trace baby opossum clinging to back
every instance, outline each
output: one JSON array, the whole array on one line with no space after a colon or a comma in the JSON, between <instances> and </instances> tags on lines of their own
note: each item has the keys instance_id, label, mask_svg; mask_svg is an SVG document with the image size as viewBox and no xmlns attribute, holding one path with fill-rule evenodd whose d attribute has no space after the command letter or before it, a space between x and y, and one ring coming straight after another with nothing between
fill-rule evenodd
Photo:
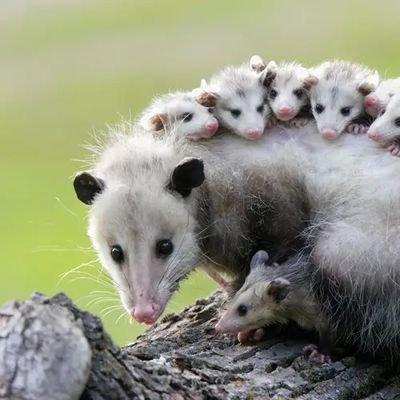
<instances>
[{"instance_id":1,"label":"baby opossum clinging to back","mask_svg":"<svg viewBox=\"0 0 400 400\"><path fill-rule=\"evenodd\" d=\"M366 112L371 116L375 118L385 109L388 104L390 100L394 95L396 93L400 92L400 77L395 79L389 79L381 81L375 91L365 97L364 102Z\"/></svg>"},{"instance_id":2,"label":"baby opossum clinging to back","mask_svg":"<svg viewBox=\"0 0 400 400\"><path fill-rule=\"evenodd\" d=\"M384 147L387 147L392 154L396 156L400 156L400 93L396 93L389 101L385 111L382 112L380 117L377 118L370 127L367 134L369 138L375 141Z\"/></svg>"},{"instance_id":3,"label":"baby opossum clinging to back","mask_svg":"<svg viewBox=\"0 0 400 400\"><path fill-rule=\"evenodd\" d=\"M321 345L324 341L324 351L330 350L325 347L328 343L327 336L327 322L323 316L319 305L315 299L311 289L311 273L302 261L298 262L296 255L283 264L278 266L267 265L269 257L265 251L260 250L253 256L250 266L250 271L245 282L229 304L227 309L216 326L216 330L221 333L237 334L246 330L253 330L275 324L286 324L293 321L306 330L317 331L321 339Z\"/></svg>"},{"instance_id":4,"label":"baby opossum clinging to back","mask_svg":"<svg viewBox=\"0 0 400 400\"><path fill-rule=\"evenodd\" d=\"M364 106L364 97L374 91L378 85L380 79L378 73L371 70L363 66L344 61L328 61L321 64L311 70L318 80L318 83L312 86L310 92L310 97L313 114L319 130L324 138L330 140L334 140L345 131L353 133L366 133L369 118L365 119Z\"/></svg>"},{"instance_id":5,"label":"baby opossum clinging to back","mask_svg":"<svg viewBox=\"0 0 400 400\"><path fill-rule=\"evenodd\" d=\"M266 67L264 73L264 84L268 90L268 97L270 106L276 118L281 121L290 121L289 125L295 127L304 126L312 117L309 102L309 90L319 80L300 64L295 62L277 64L272 60Z\"/></svg>"},{"instance_id":6,"label":"baby opossum clinging to back","mask_svg":"<svg viewBox=\"0 0 400 400\"><path fill-rule=\"evenodd\" d=\"M213 112L222 128L246 139L253 140L259 139L262 135L271 113L270 109L267 103L267 91L263 83L263 72L259 72L262 68L262 61L259 57L260 63L258 67L247 63L239 67L227 67L210 78L209 82L203 79L200 87L197 91L197 101L201 104L207 107L214 107Z\"/></svg>"},{"instance_id":7,"label":"baby opossum clinging to back","mask_svg":"<svg viewBox=\"0 0 400 400\"><path fill-rule=\"evenodd\" d=\"M178 135L187 137L192 140L195 140L208 138L215 134L219 126L218 122L208 108L198 103L193 92L176 92L163 95L155 99L152 103L142 114L139 123L145 130L156 133L172 131L176 131Z\"/></svg>"}]
</instances>

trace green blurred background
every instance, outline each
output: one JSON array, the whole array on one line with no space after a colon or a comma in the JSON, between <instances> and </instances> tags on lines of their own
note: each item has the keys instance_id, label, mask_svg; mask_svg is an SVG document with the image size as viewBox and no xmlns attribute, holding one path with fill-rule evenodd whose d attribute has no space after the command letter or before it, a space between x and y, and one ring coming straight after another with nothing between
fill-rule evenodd
<instances>
[{"instance_id":1,"label":"green blurred background","mask_svg":"<svg viewBox=\"0 0 400 400\"><path fill-rule=\"evenodd\" d=\"M400 36L400 2L396 1L296 1L239 1L71 0L0 0L0 182L0 236L1 250L0 303L10 299L23 299L35 290L51 295L58 291L65 291L82 307L101 315L109 332L120 345L132 340L144 328L136 324L129 325L115 294L98 264L85 233L87 208L75 199L70 178L82 165L78 160L86 157L81 145L91 141L90 134L105 130L106 126L134 116L156 95L172 89L189 89L197 86L200 80L225 64L243 62L256 52L266 59L296 59L308 65L330 58L343 58L365 63L377 68L387 76L400 75L400 54L397 50ZM196 298L210 292L215 285L203 274L198 273L188 280L169 306L169 311L178 310ZM62 274L72 270L68 276L61 280Z\"/></svg>"}]
</instances>

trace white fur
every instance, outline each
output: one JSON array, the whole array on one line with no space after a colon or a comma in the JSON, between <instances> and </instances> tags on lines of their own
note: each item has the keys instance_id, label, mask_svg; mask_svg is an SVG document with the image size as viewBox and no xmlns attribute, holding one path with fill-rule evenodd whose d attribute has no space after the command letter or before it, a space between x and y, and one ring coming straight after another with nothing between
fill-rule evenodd
<instances>
[{"instance_id":1,"label":"white fur","mask_svg":"<svg viewBox=\"0 0 400 400\"><path fill-rule=\"evenodd\" d=\"M375 91L367 96L376 99L376 104L372 107L366 106L365 108L367 113L373 117L377 118L381 111L385 109L388 104L390 100L396 93L400 92L400 77L395 79L390 79L382 80Z\"/></svg>"},{"instance_id":2,"label":"white fur","mask_svg":"<svg viewBox=\"0 0 400 400\"><path fill-rule=\"evenodd\" d=\"M149 107L141 115L139 122L143 129L151 132L155 131L154 126L151 122L152 118L158 115L164 115L166 121L162 130L164 133L172 130L179 136L186 136L192 140L196 140L204 138L208 138L213 135L216 131L211 131L207 129L208 124L216 124L217 122L215 118L210 112L207 107L202 106L195 100L195 96L193 92L175 92L163 95L154 99ZM190 115L190 120L187 116Z\"/></svg>"}]
</instances>

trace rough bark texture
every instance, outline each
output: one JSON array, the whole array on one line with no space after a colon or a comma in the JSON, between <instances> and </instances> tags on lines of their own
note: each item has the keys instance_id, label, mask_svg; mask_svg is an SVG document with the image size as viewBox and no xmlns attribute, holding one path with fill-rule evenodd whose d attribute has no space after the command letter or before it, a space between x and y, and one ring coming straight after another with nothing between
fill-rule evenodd
<instances>
[{"instance_id":1,"label":"rough bark texture","mask_svg":"<svg viewBox=\"0 0 400 400\"><path fill-rule=\"evenodd\" d=\"M0 309L0 399L105 399L286 399L400 399L400 377L385 367L348 356L324 365L314 363L305 356L302 349L307 342L307 338L290 339L286 336L272 337L257 346L242 346L227 338L216 335L213 329L222 301L222 296L216 293L177 314L169 315L131 345L121 349L112 342L97 317L77 309L65 295L61 294L49 299L37 293L23 303L13 302Z\"/></svg>"}]
</instances>

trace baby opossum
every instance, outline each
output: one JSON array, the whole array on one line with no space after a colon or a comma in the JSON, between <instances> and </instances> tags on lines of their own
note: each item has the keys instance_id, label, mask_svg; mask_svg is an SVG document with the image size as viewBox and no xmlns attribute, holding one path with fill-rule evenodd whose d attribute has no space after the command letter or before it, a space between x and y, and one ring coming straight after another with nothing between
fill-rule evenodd
<instances>
[{"instance_id":1,"label":"baby opossum","mask_svg":"<svg viewBox=\"0 0 400 400\"><path fill-rule=\"evenodd\" d=\"M311 69L312 74L318 79L318 83L312 86L310 92L310 97L313 114L320 132L325 139L334 140L345 131L353 133L366 133L369 119L364 120L365 116L364 103L364 97L374 91L378 85L380 79L379 74L363 66L349 62L336 60L324 62L318 66Z\"/></svg>"},{"instance_id":2,"label":"baby opossum","mask_svg":"<svg viewBox=\"0 0 400 400\"><path fill-rule=\"evenodd\" d=\"M375 118L385 109L388 104L390 100L396 93L400 92L400 77L395 79L382 80L379 84L375 91L374 91L365 97L364 102L366 112L371 116Z\"/></svg>"},{"instance_id":3,"label":"baby opossum","mask_svg":"<svg viewBox=\"0 0 400 400\"><path fill-rule=\"evenodd\" d=\"M327 342L326 338L328 324L321 311L319 303L315 300L311 286L311 274L303 262L299 262L296 255L281 265L275 266L268 265L269 254L261 250L256 253L251 260L250 271L243 285L230 302L227 309L223 314L216 326L216 330L221 333L237 334L242 331L253 330L275 324L286 324L293 321L306 330L315 331L319 333L321 340Z\"/></svg>"},{"instance_id":4,"label":"baby opossum","mask_svg":"<svg viewBox=\"0 0 400 400\"><path fill-rule=\"evenodd\" d=\"M264 84L268 90L268 96L269 104L276 118L281 121L290 121L289 125L295 127L304 126L312 117L310 107L309 92L310 88L318 82L317 78L314 76L305 68L301 64L294 62L277 64L272 60L265 68L263 73L264 79Z\"/></svg>"},{"instance_id":5,"label":"baby opossum","mask_svg":"<svg viewBox=\"0 0 400 400\"><path fill-rule=\"evenodd\" d=\"M200 105L196 100L193 92L176 92L166 94L154 99L150 106L142 113L139 122L142 127L147 131L158 133L165 133L169 131L177 131L178 135L185 136L192 140L196 140L208 138L215 134L219 127L218 122L207 107Z\"/></svg>"},{"instance_id":6,"label":"baby opossum","mask_svg":"<svg viewBox=\"0 0 400 400\"><path fill-rule=\"evenodd\" d=\"M209 82L203 79L200 87L197 91L197 101L201 104L207 107L214 107L213 112L222 128L227 131L249 140L256 140L261 137L271 114L271 111L267 103L267 91L263 83L263 72L259 72L262 67L262 60L255 60L261 63L259 66L246 64L238 67L228 67L219 72L212 77Z\"/></svg>"},{"instance_id":7,"label":"baby opossum","mask_svg":"<svg viewBox=\"0 0 400 400\"><path fill-rule=\"evenodd\" d=\"M377 118L369 128L367 135L371 139L375 141L384 147L387 147L392 154L396 156L400 156L400 91L391 98L386 107L385 110L381 111L381 115Z\"/></svg>"}]
</instances>

